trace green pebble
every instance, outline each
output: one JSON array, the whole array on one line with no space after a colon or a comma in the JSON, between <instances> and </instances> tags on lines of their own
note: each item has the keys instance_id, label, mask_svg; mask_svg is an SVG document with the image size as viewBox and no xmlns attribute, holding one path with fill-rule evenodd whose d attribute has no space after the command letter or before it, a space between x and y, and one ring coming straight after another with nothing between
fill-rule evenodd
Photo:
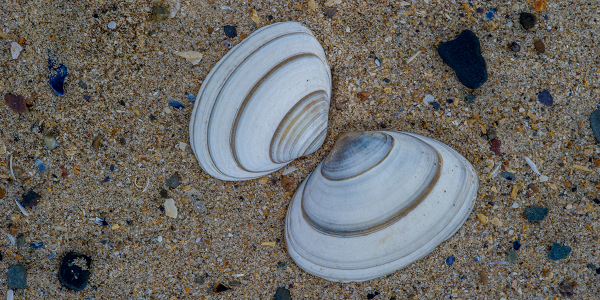
<instances>
[{"instance_id":1,"label":"green pebble","mask_svg":"<svg viewBox=\"0 0 600 300\"><path fill-rule=\"evenodd\" d=\"M152 16L153 20L158 21L162 21L167 19L170 15L170 11L165 7L163 3L155 3L152 10Z\"/></svg>"},{"instance_id":2,"label":"green pebble","mask_svg":"<svg viewBox=\"0 0 600 300\"><path fill-rule=\"evenodd\" d=\"M518 258L518 253L515 251L511 250L510 252L509 250L508 257L508 262L510 263L514 263Z\"/></svg>"},{"instance_id":3,"label":"green pebble","mask_svg":"<svg viewBox=\"0 0 600 300\"><path fill-rule=\"evenodd\" d=\"M464 99L466 103L469 103L470 104L475 102L475 98L477 98L471 93L470 93L466 95Z\"/></svg>"},{"instance_id":4,"label":"green pebble","mask_svg":"<svg viewBox=\"0 0 600 300\"><path fill-rule=\"evenodd\" d=\"M557 243L553 243L551 250L549 253L549 258L554 261L560 260L561 259L566 258L571 251L571 247L561 245Z\"/></svg>"}]
</instances>

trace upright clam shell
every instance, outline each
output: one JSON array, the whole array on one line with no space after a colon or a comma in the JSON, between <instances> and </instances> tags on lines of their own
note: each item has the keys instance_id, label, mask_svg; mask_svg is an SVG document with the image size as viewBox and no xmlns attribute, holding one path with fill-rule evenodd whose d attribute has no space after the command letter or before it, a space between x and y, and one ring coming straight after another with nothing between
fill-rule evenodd
<instances>
[{"instance_id":1,"label":"upright clam shell","mask_svg":"<svg viewBox=\"0 0 600 300\"><path fill-rule=\"evenodd\" d=\"M331 73L323 50L318 41L305 26L294 22L284 22L263 27L246 38L228 52L214 67L203 82L196 101L190 124L191 146L202 168L212 176L225 180L244 180L260 177L280 169L296 158L316 151L325 140L331 88Z\"/></svg>"},{"instance_id":2,"label":"upright clam shell","mask_svg":"<svg viewBox=\"0 0 600 300\"><path fill-rule=\"evenodd\" d=\"M298 266L311 274L330 280L343 282L364 281L394 272L427 255L437 246L456 232L466 220L473 207L478 185L477 176L470 163L454 150L438 141L412 133L394 132L350 132L341 136L326 159L317 167L299 187L292 200L286 217L285 234L288 251Z\"/></svg>"}]
</instances>

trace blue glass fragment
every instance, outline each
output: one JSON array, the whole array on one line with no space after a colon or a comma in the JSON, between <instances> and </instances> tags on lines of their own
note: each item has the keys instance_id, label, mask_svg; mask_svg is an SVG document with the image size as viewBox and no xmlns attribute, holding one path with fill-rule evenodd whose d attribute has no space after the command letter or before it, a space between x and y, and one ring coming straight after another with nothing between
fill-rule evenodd
<instances>
[{"instance_id":1,"label":"blue glass fragment","mask_svg":"<svg viewBox=\"0 0 600 300\"><path fill-rule=\"evenodd\" d=\"M127 220L126 219L126 223L129 225L131 225L131 221Z\"/></svg>"},{"instance_id":2,"label":"blue glass fragment","mask_svg":"<svg viewBox=\"0 0 600 300\"><path fill-rule=\"evenodd\" d=\"M447 266L451 266L454 262L455 260L454 256L450 256L446 258L445 261L445 262Z\"/></svg>"},{"instance_id":3,"label":"blue glass fragment","mask_svg":"<svg viewBox=\"0 0 600 300\"><path fill-rule=\"evenodd\" d=\"M496 9L490 8L490 9L486 15L487 18L491 20L495 14L496 13Z\"/></svg>"},{"instance_id":4,"label":"blue glass fragment","mask_svg":"<svg viewBox=\"0 0 600 300\"><path fill-rule=\"evenodd\" d=\"M64 96L64 83L67 76L67 67L62 64L58 65L55 69L53 60L48 56L48 68L50 72L49 77L49 83L52 89L60 96Z\"/></svg>"},{"instance_id":5,"label":"blue glass fragment","mask_svg":"<svg viewBox=\"0 0 600 300\"><path fill-rule=\"evenodd\" d=\"M110 181L110 177L108 175L106 178L101 181L101 183L105 183Z\"/></svg>"},{"instance_id":6,"label":"blue glass fragment","mask_svg":"<svg viewBox=\"0 0 600 300\"><path fill-rule=\"evenodd\" d=\"M189 102L194 103L194 102L196 99L196 98L193 94L188 92L187 95L187 100L188 98Z\"/></svg>"},{"instance_id":7,"label":"blue glass fragment","mask_svg":"<svg viewBox=\"0 0 600 300\"><path fill-rule=\"evenodd\" d=\"M39 243L34 243L29 246L30 249L35 249L40 248L44 246L44 243L42 242L37 242Z\"/></svg>"},{"instance_id":8,"label":"blue glass fragment","mask_svg":"<svg viewBox=\"0 0 600 300\"><path fill-rule=\"evenodd\" d=\"M35 162L37 166L37 168L39 173L43 173L46 169L46 167L44 163L40 160L39 159Z\"/></svg>"},{"instance_id":9,"label":"blue glass fragment","mask_svg":"<svg viewBox=\"0 0 600 300\"><path fill-rule=\"evenodd\" d=\"M170 99L168 103L168 105L174 108L179 109L185 109L185 106L183 104L176 100L172 99Z\"/></svg>"},{"instance_id":10,"label":"blue glass fragment","mask_svg":"<svg viewBox=\"0 0 600 300\"><path fill-rule=\"evenodd\" d=\"M95 223L98 225L104 226L108 226L109 224L104 220L98 217L95 218Z\"/></svg>"}]
</instances>

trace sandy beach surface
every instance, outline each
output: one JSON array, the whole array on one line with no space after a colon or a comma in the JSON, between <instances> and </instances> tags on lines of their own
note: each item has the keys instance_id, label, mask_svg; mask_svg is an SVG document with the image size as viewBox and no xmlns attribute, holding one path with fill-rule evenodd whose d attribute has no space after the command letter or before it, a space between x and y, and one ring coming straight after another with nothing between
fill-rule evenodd
<instances>
[{"instance_id":1,"label":"sandy beach surface","mask_svg":"<svg viewBox=\"0 0 600 300\"><path fill-rule=\"evenodd\" d=\"M27 288L14 290L14 299L272 299L278 286L287 288L293 299L558 299L600 299L599 185L600 149L587 120L598 104L600 68L598 42L600 14L597 1L548 1L544 10L536 13L531 1L424 0L412 1L332 1L336 11L317 0L314 9L305 1L205 1L169 0L162 5L169 11L153 18L153 2L112 0L52 1L1 0L0 5L0 92L20 96L29 101L24 113L14 112L5 101L0 101L0 287L0 299L8 293L7 270L18 263L27 269ZM287 254L284 237L285 212L296 188L328 153L337 137L346 131L393 130L416 133L442 141L467 158L478 172L480 186L474 209L463 227L428 256L388 276L360 283L334 283L313 276L298 268ZM296 169L282 179L282 170L256 180L229 183L212 178L200 168L189 146L188 126L193 106L187 94L196 95L207 73L226 52L260 27L283 21L297 21L308 27L322 44L332 69L333 85L327 140L319 150L288 165ZM490 79L475 91L466 89L436 52L438 44L455 38L465 28L478 35ZM62 257L72 250L92 258L90 281L82 291L71 291L57 278ZM49 86L49 56L54 67L63 64L68 70L62 97ZM548 216L541 222L530 222L523 213L530 205L548 208ZM37 205L25 208L29 216L22 214L14 199L21 201L30 190L40 195ZM548 257L554 242L572 249L564 259L554 261ZM534 29L524 30L519 21L520 12L533 13L538 19ZM204 56L196 66L175 54L179 51L196 51ZM179 211L176 219L165 216L164 199L173 199ZM542 105L537 95L545 89L553 96L553 106ZM59 146L49 151L42 137L52 135ZM228 40L223 26L236 26L237 36ZM23 48L16 60L12 58L11 45L14 41ZM545 43L545 54L534 49L535 40ZM439 106L422 102L426 95L432 95ZM168 106L169 99L180 102L184 108ZM525 161L526 156L539 170L540 176ZM456 259L450 267L444 262L452 255ZM8 234L17 238L21 248L11 242ZM361 92L371 93L366 100L357 95ZM518 53L509 44L513 42L520 44ZM97 225L97 217L108 223Z\"/></svg>"}]
</instances>

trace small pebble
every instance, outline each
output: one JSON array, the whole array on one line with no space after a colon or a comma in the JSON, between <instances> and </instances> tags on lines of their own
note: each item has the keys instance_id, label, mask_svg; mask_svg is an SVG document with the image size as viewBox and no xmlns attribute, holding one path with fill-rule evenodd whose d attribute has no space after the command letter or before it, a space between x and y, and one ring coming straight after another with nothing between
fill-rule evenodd
<instances>
[{"instance_id":1,"label":"small pebble","mask_svg":"<svg viewBox=\"0 0 600 300\"><path fill-rule=\"evenodd\" d=\"M23 235L21 235L16 238L16 243L17 247L21 248L22 247L25 245L26 241L26 237Z\"/></svg>"},{"instance_id":2,"label":"small pebble","mask_svg":"<svg viewBox=\"0 0 600 300\"><path fill-rule=\"evenodd\" d=\"M519 43L513 42L509 44L509 49L514 52L519 52L521 49L520 45L518 44Z\"/></svg>"},{"instance_id":3,"label":"small pebble","mask_svg":"<svg viewBox=\"0 0 600 300\"><path fill-rule=\"evenodd\" d=\"M427 95L423 98L423 102L425 105L429 105L429 104L434 102L435 100L434 96L427 94L429 95Z\"/></svg>"},{"instance_id":4,"label":"small pebble","mask_svg":"<svg viewBox=\"0 0 600 300\"><path fill-rule=\"evenodd\" d=\"M117 28L116 27L116 22L112 21L108 23L108 28L113 29Z\"/></svg>"},{"instance_id":5,"label":"small pebble","mask_svg":"<svg viewBox=\"0 0 600 300\"><path fill-rule=\"evenodd\" d=\"M515 240L513 243L513 248L516 252L517 251L521 248L521 244L519 240Z\"/></svg>"},{"instance_id":6,"label":"small pebble","mask_svg":"<svg viewBox=\"0 0 600 300\"><path fill-rule=\"evenodd\" d=\"M482 283L482 284L486 285L488 282L488 278L486 270L481 270L479 273L480 280Z\"/></svg>"},{"instance_id":7,"label":"small pebble","mask_svg":"<svg viewBox=\"0 0 600 300\"><path fill-rule=\"evenodd\" d=\"M7 94L4 96L4 100L7 106L14 112L19 113L23 113L27 111L26 101L25 97L24 97L20 95Z\"/></svg>"},{"instance_id":8,"label":"small pebble","mask_svg":"<svg viewBox=\"0 0 600 300\"><path fill-rule=\"evenodd\" d=\"M487 18L491 20L495 14L496 13L496 9L492 8L490 8L486 15Z\"/></svg>"},{"instance_id":9,"label":"small pebble","mask_svg":"<svg viewBox=\"0 0 600 300\"><path fill-rule=\"evenodd\" d=\"M535 40L534 42L534 46L536 50L540 53L545 53L545 45L543 41L541 40Z\"/></svg>"},{"instance_id":10,"label":"small pebble","mask_svg":"<svg viewBox=\"0 0 600 300\"><path fill-rule=\"evenodd\" d=\"M372 293L367 294L367 299L373 299L380 294L379 291L375 291Z\"/></svg>"},{"instance_id":11,"label":"small pebble","mask_svg":"<svg viewBox=\"0 0 600 300\"><path fill-rule=\"evenodd\" d=\"M49 84L56 94L60 96L64 96L65 91L64 90L64 84L65 80L68 75L68 71L67 67L60 63L57 67L54 67L54 63L50 57L48 59L48 69L50 73L48 80Z\"/></svg>"},{"instance_id":12,"label":"small pebble","mask_svg":"<svg viewBox=\"0 0 600 300\"><path fill-rule=\"evenodd\" d=\"M519 208L519 204L515 202L514 204L513 202L512 208L516 208L514 209Z\"/></svg>"},{"instance_id":13,"label":"small pebble","mask_svg":"<svg viewBox=\"0 0 600 300\"><path fill-rule=\"evenodd\" d=\"M288 267L288 264L284 262L278 262L277 264L279 269L284 270Z\"/></svg>"},{"instance_id":14,"label":"small pebble","mask_svg":"<svg viewBox=\"0 0 600 300\"><path fill-rule=\"evenodd\" d=\"M188 92L187 94L187 98L189 102L194 103L194 102L196 99L196 98L193 94Z\"/></svg>"},{"instance_id":15,"label":"small pebble","mask_svg":"<svg viewBox=\"0 0 600 300\"><path fill-rule=\"evenodd\" d=\"M445 263L447 266L451 266L455 261L455 257L454 256L450 256L445 259Z\"/></svg>"},{"instance_id":16,"label":"small pebble","mask_svg":"<svg viewBox=\"0 0 600 300\"><path fill-rule=\"evenodd\" d=\"M32 190L31 190L23 197L22 201L22 205L25 207L33 207L37 205L38 204L38 200L41 199L41 196L37 193Z\"/></svg>"},{"instance_id":17,"label":"small pebble","mask_svg":"<svg viewBox=\"0 0 600 300\"><path fill-rule=\"evenodd\" d=\"M166 8L162 2L158 2L156 3L155 3L152 9L152 19L155 21L162 21L168 19L170 15L170 11Z\"/></svg>"},{"instance_id":18,"label":"small pebble","mask_svg":"<svg viewBox=\"0 0 600 300\"><path fill-rule=\"evenodd\" d=\"M78 84L81 88L86 89L88 88L87 83L82 80L80 80Z\"/></svg>"},{"instance_id":19,"label":"small pebble","mask_svg":"<svg viewBox=\"0 0 600 300\"><path fill-rule=\"evenodd\" d=\"M215 293L219 293L224 292L230 290L230 288L221 283L218 283L212 287L212 292Z\"/></svg>"},{"instance_id":20,"label":"small pebble","mask_svg":"<svg viewBox=\"0 0 600 300\"><path fill-rule=\"evenodd\" d=\"M553 98L549 91L545 90L542 90L538 95L538 101L547 106L552 106L553 104Z\"/></svg>"},{"instance_id":21,"label":"small pebble","mask_svg":"<svg viewBox=\"0 0 600 300\"><path fill-rule=\"evenodd\" d=\"M64 256L60 266L59 273L59 278L62 283L68 288L76 291L80 291L84 289L87 285L89 278L90 274L91 258L85 255L73 252L69 252Z\"/></svg>"},{"instance_id":22,"label":"small pebble","mask_svg":"<svg viewBox=\"0 0 600 300\"><path fill-rule=\"evenodd\" d=\"M568 298L572 297L574 294L574 287L572 284L565 282L564 282L559 285L559 290L560 294Z\"/></svg>"},{"instance_id":23,"label":"small pebble","mask_svg":"<svg viewBox=\"0 0 600 300\"><path fill-rule=\"evenodd\" d=\"M526 30L532 29L535 26L536 22L536 16L530 13L522 12L520 15L519 21L523 28Z\"/></svg>"},{"instance_id":24,"label":"small pebble","mask_svg":"<svg viewBox=\"0 0 600 300\"><path fill-rule=\"evenodd\" d=\"M172 99L171 98L168 102L168 105L174 108L179 109L185 109L185 106L180 102L176 100Z\"/></svg>"},{"instance_id":25,"label":"small pebble","mask_svg":"<svg viewBox=\"0 0 600 300\"><path fill-rule=\"evenodd\" d=\"M59 144L54 136L49 134L43 136L43 140L45 145L48 150L52 150L58 147L59 145Z\"/></svg>"},{"instance_id":26,"label":"small pebble","mask_svg":"<svg viewBox=\"0 0 600 300\"><path fill-rule=\"evenodd\" d=\"M536 222L542 221L546 216L548 213L548 208L536 206L531 206L524 211L524 213L526 217L529 221Z\"/></svg>"},{"instance_id":27,"label":"small pebble","mask_svg":"<svg viewBox=\"0 0 600 300\"><path fill-rule=\"evenodd\" d=\"M15 42L12 42L11 45L11 53L12 59L17 59L19 56L23 48L22 47L19 43Z\"/></svg>"},{"instance_id":28,"label":"small pebble","mask_svg":"<svg viewBox=\"0 0 600 300\"><path fill-rule=\"evenodd\" d=\"M549 253L549 258L554 261L555 261L566 258L571 251L571 247L561 245L557 243L553 243L552 247Z\"/></svg>"},{"instance_id":29,"label":"small pebble","mask_svg":"<svg viewBox=\"0 0 600 300\"><path fill-rule=\"evenodd\" d=\"M515 179L515 175L513 173L505 171L503 171L502 173L501 171L501 176L505 179L511 181Z\"/></svg>"},{"instance_id":30,"label":"small pebble","mask_svg":"<svg viewBox=\"0 0 600 300\"><path fill-rule=\"evenodd\" d=\"M509 264L510 263L514 263L518 258L518 253L512 250L510 251L509 251L507 260Z\"/></svg>"},{"instance_id":31,"label":"small pebble","mask_svg":"<svg viewBox=\"0 0 600 300\"><path fill-rule=\"evenodd\" d=\"M6 300L14 300L14 291L10 289L7 292L7 296Z\"/></svg>"},{"instance_id":32,"label":"small pebble","mask_svg":"<svg viewBox=\"0 0 600 300\"><path fill-rule=\"evenodd\" d=\"M464 30L456 39L442 43L438 47L438 53L444 62L454 70L460 82L470 89L477 89L486 82L488 77L486 64L485 60L481 54L481 47L478 37L471 30Z\"/></svg>"},{"instance_id":33,"label":"small pebble","mask_svg":"<svg viewBox=\"0 0 600 300\"><path fill-rule=\"evenodd\" d=\"M597 109L590 115L589 120L590 125L596 139L596 141L600 142L600 109Z\"/></svg>"},{"instance_id":34,"label":"small pebble","mask_svg":"<svg viewBox=\"0 0 600 300\"><path fill-rule=\"evenodd\" d=\"M324 15L328 16L329 17L333 17L333 15L337 12L337 8L335 7L330 7L328 8L323 11Z\"/></svg>"},{"instance_id":35,"label":"small pebble","mask_svg":"<svg viewBox=\"0 0 600 300\"><path fill-rule=\"evenodd\" d=\"M46 169L46 167L44 163L40 160L39 159L35 161L36 167L39 173L43 173Z\"/></svg>"},{"instance_id":36,"label":"small pebble","mask_svg":"<svg viewBox=\"0 0 600 300\"><path fill-rule=\"evenodd\" d=\"M22 265L14 265L8 269L7 276L7 283L9 288L12 289L25 289L27 286L27 272L26 268Z\"/></svg>"},{"instance_id":37,"label":"small pebble","mask_svg":"<svg viewBox=\"0 0 600 300\"><path fill-rule=\"evenodd\" d=\"M173 199L171 197L170 199L166 199L164 203L165 212L167 216L173 218L177 218L178 213L177 208Z\"/></svg>"},{"instance_id":38,"label":"small pebble","mask_svg":"<svg viewBox=\"0 0 600 300\"><path fill-rule=\"evenodd\" d=\"M470 104L474 103L476 98L472 93L468 93L465 97L464 99L466 103Z\"/></svg>"},{"instance_id":39,"label":"small pebble","mask_svg":"<svg viewBox=\"0 0 600 300\"><path fill-rule=\"evenodd\" d=\"M497 139L493 139L491 142L490 151L494 152L498 156L502 154L501 151L501 141Z\"/></svg>"},{"instance_id":40,"label":"small pebble","mask_svg":"<svg viewBox=\"0 0 600 300\"><path fill-rule=\"evenodd\" d=\"M441 105L436 101L435 101L431 103L433 107L435 110L439 110L441 107Z\"/></svg>"},{"instance_id":41,"label":"small pebble","mask_svg":"<svg viewBox=\"0 0 600 300\"><path fill-rule=\"evenodd\" d=\"M493 217L495 218L492 218L491 223L496 226L501 226L503 225L503 221L502 223L497 217Z\"/></svg>"},{"instance_id":42,"label":"small pebble","mask_svg":"<svg viewBox=\"0 0 600 300\"><path fill-rule=\"evenodd\" d=\"M94 138L92 143L92 147L96 150L100 150L99 149L101 145L101 142L104 136L103 134L99 134L95 137Z\"/></svg>"},{"instance_id":43,"label":"small pebble","mask_svg":"<svg viewBox=\"0 0 600 300\"><path fill-rule=\"evenodd\" d=\"M206 280L205 277L201 276L198 276L194 281L196 284L201 285L205 284Z\"/></svg>"},{"instance_id":44,"label":"small pebble","mask_svg":"<svg viewBox=\"0 0 600 300\"><path fill-rule=\"evenodd\" d=\"M292 300L291 295L288 289L284 287L278 287L273 297L273 300Z\"/></svg>"},{"instance_id":45,"label":"small pebble","mask_svg":"<svg viewBox=\"0 0 600 300\"><path fill-rule=\"evenodd\" d=\"M167 179L166 184L167 187L173 189L177 188L180 184L180 177L178 173L174 173L172 176Z\"/></svg>"},{"instance_id":46,"label":"small pebble","mask_svg":"<svg viewBox=\"0 0 600 300\"><path fill-rule=\"evenodd\" d=\"M238 35L237 34L236 26L226 25L223 28L225 35L229 38L234 38Z\"/></svg>"},{"instance_id":47,"label":"small pebble","mask_svg":"<svg viewBox=\"0 0 600 300\"><path fill-rule=\"evenodd\" d=\"M30 244L29 247L31 249L36 249L40 248L44 246L44 243L42 242L38 242L36 243Z\"/></svg>"}]
</instances>

